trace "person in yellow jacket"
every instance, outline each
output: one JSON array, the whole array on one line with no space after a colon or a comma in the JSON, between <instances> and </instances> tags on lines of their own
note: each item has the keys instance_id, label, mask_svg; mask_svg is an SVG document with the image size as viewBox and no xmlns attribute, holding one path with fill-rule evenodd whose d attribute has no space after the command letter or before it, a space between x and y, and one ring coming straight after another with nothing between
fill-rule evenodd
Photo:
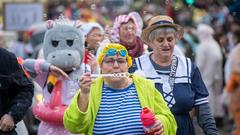
<instances>
[{"instance_id":1,"label":"person in yellow jacket","mask_svg":"<svg viewBox=\"0 0 240 135\"><path fill-rule=\"evenodd\" d=\"M132 60L125 47L119 44L110 43L103 49L98 58L98 62L101 68L101 76L94 80L92 80L93 75L87 73L82 76L79 81L80 89L78 93L76 94L64 115L64 127L72 133L76 134L83 133L87 135L96 134L143 134L147 131L149 133L154 133L158 135L175 135L177 127L176 122L173 115L167 106L162 96L155 87L153 82L135 74L128 74L128 69L132 64ZM140 113L143 107L148 107L153 111L157 120L151 128L144 128L140 119Z\"/></svg>"}]
</instances>

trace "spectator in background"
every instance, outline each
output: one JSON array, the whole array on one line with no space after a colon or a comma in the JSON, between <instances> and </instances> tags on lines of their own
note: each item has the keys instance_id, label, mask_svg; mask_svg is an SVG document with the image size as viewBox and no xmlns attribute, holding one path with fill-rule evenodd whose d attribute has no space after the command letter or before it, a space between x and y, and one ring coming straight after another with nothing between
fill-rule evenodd
<instances>
[{"instance_id":1,"label":"spectator in background","mask_svg":"<svg viewBox=\"0 0 240 135\"><path fill-rule=\"evenodd\" d=\"M144 53L145 49L144 48L144 44L141 39L140 37L142 30L142 21L140 16L135 12L132 12L126 15L127 14L125 14L117 16L114 21L112 31L110 37L111 35L111 39L110 39L112 42L119 43L125 46L127 49L131 57L135 58L140 56Z\"/></svg>"},{"instance_id":2,"label":"spectator in background","mask_svg":"<svg viewBox=\"0 0 240 135\"><path fill-rule=\"evenodd\" d=\"M240 133L240 115L239 111L240 109L239 105L240 101L239 99L240 93L240 63L239 59L240 49L240 29L237 29L232 32L232 40L234 45L227 59L227 61L225 67L225 79L227 83L226 87L226 91L227 90L230 103L229 104L229 109L231 113L234 120L235 126L236 128L233 134L234 135L239 135Z\"/></svg>"},{"instance_id":3,"label":"spectator in background","mask_svg":"<svg viewBox=\"0 0 240 135\"><path fill-rule=\"evenodd\" d=\"M240 29L240 20L238 20L232 16L228 16L229 22L229 32L227 34L228 39L229 43L228 51L229 53L234 46L235 45L233 41L233 37L231 36L233 36L233 32L237 30L238 29Z\"/></svg>"},{"instance_id":4,"label":"spectator in background","mask_svg":"<svg viewBox=\"0 0 240 135\"><path fill-rule=\"evenodd\" d=\"M177 130L177 135L195 135L193 124L189 113L192 109L196 109L196 113L198 120L199 125L201 126L203 130L206 135L218 135L218 132L216 128L215 122L212 116L207 97L208 97L208 92L202 79L198 67L192 63L190 59L183 56L174 55L173 51L176 45L177 40L181 37L182 33L182 27L174 23L173 19L171 17L163 15L153 17L149 20L148 25L143 31L142 36L143 41L147 43L154 51L146 54L135 59L131 71L141 70L147 79L153 80L157 89L161 92L168 106L171 110L174 115L177 122L178 129Z\"/></svg>"},{"instance_id":5,"label":"spectator in background","mask_svg":"<svg viewBox=\"0 0 240 135\"><path fill-rule=\"evenodd\" d=\"M0 31L0 48L6 48L7 46L6 47L6 42L4 38L3 32Z\"/></svg>"},{"instance_id":6,"label":"spectator in background","mask_svg":"<svg viewBox=\"0 0 240 135\"><path fill-rule=\"evenodd\" d=\"M22 32L18 32L18 40L14 43L13 44L9 49L12 53L13 53L18 57L20 57L24 59L28 58L32 56L33 50L32 46L29 42L29 35L27 34L30 34L26 31L20 31Z\"/></svg>"},{"instance_id":7,"label":"spectator in background","mask_svg":"<svg viewBox=\"0 0 240 135\"><path fill-rule=\"evenodd\" d=\"M228 58L231 62L230 68L231 72L228 80L227 81L226 89L228 93L230 101L229 105L229 109L231 113L234 120L235 126L236 127L234 130L233 135L240 135L240 111L239 113L240 107L239 105L240 101L240 65L240 58L239 60L240 49L239 45L233 49L233 53L232 51L231 54ZM235 33L233 36L233 37L237 34L238 38L240 33Z\"/></svg>"},{"instance_id":8,"label":"spectator in background","mask_svg":"<svg viewBox=\"0 0 240 135\"><path fill-rule=\"evenodd\" d=\"M31 81L27 78L23 71L21 67L18 63L16 58L13 54L2 48L0 48L0 63L4 63L4 66L1 66L0 71L0 134L3 135L17 135L16 130L15 132L16 124L23 119L25 113L31 105L32 104L33 90L33 85Z\"/></svg>"},{"instance_id":9,"label":"spectator in background","mask_svg":"<svg viewBox=\"0 0 240 135\"><path fill-rule=\"evenodd\" d=\"M184 31L183 38L180 39L177 44L178 44L178 45L183 51L186 57L190 58L192 62L193 61L194 62L195 60L196 48L198 44L198 41L196 35L194 35L194 31L192 27L184 27Z\"/></svg>"},{"instance_id":10,"label":"spectator in background","mask_svg":"<svg viewBox=\"0 0 240 135\"><path fill-rule=\"evenodd\" d=\"M91 23L86 23L82 24L82 25L80 29L82 30L83 34L85 37L85 47L87 50L89 52L94 55L96 55L97 50L99 47L99 42L103 41L104 37L104 32L103 27L99 24L95 22L89 22Z\"/></svg>"},{"instance_id":11,"label":"spectator in background","mask_svg":"<svg viewBox=\"0 0 240 135\"><path fill-rule=\"evenodd\" d=\"M97 63L96 57L98 49L100 45L100 41L101 43L104 39L104 31L101 25L95 22L91 22L89 23L83 23L80 28L80 29L85 37L85 49L84 62L85 64L89 64L91 68L91 71L94 71L95 73L99 72L99 67Z\"/></svg>"},{"instance_id":12,"label":"spectator in background","mask_svg":"<svg viewBox=\"0 0 240 135\"><path fill-rule=\"evenodd\" d=\"M222 58L223 58L222 63L222 67L224 70L224 68L226 61L228 53L228 48L229 44L227 36L228 35L222 32L220 33L218 33L214 35L214 36L216 40L220 46ZM222 75L224 79L225 73L226 72L222 72ZM223 78L223 86L225 86L225 81Z\"/></svg>"},{"instance_id":13,"label":"spectator in background","mask_svg":"<svg viewBox=\"0 0 240 135\"><path fill-rule=\"evenodd\" d=\"M234 45L230 52L226 62L224 70L225 70L225 80L228 81L230 76L232 72L233 59L230 57L233 57L235 55L239 56L239 54L237 53L240 48L240 29L235 29L237 30L233 31L232 36L232 40Z\"/></svg>"},{"instance_id":14,"label":"spectator in background","mask_svg":"<svg viewBox=\"0 0 240 135\"><path fill-rule=\"evenodd\" d=\"M224 112L223 106L220 101L223 90L223 77L222 75L223 71L222 62L223 64L223 59L220 46L217 42L213 37L214 31L209 25L205 24L199 24L197 28L197 35L198 37L200 42L197 49L196 54L196 63L199 68L200 71L203 78L204 83L205 83L209 93L209 98L208 98L211 110L216 121L217 126L222 126L223 122Z\"/></svg>"}]
</instances>

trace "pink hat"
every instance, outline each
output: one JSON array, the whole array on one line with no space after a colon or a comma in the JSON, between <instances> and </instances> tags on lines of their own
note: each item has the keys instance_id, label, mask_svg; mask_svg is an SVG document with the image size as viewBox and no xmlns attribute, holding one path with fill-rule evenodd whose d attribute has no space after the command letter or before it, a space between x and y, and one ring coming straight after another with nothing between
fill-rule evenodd
<instances>
[{"instance_id":1,"label":"pink hat","mask_svg":"<svg viewBox=\"0 0 240 135\"><path fill-rule=\"evenodd\" d=\"M125 15L120 15L116 17L114 23L113 22L113 27L110 33L111 34L110 36L112 41L117 42L119 42L119 29L122 23L125 23L129 21L129 20L133 20L133 22L136 26L137 31L136 32L136 36L139 36L139 38L142 32L142 25L141 27L142 23L141 25L142 21L141 18L139 14L135 12L132 12L126 15L124 14Z\"/></svg>"}]
</instances>

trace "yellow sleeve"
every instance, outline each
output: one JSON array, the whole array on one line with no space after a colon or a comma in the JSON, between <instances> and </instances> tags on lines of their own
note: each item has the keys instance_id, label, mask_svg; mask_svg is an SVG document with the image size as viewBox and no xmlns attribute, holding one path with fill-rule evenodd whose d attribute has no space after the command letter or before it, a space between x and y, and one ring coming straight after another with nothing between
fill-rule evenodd
<instances>
[{"instance_id":1,"label":"yellow sleeve","mask_svg":"<svg viewBox=\"0 0 240 135\"><path fill-rule=\"evenodd\" d=\"M78 98L80 94L80 92L79 92L75 94L74 98L73 98L71 103L67 109L64 114L64 119L63 117L64 126L68 131L74 134L85 133L87 133L88 128L89 130L90 120L88 118L89 110L88 108L86 112L81 112L78 107Z\"/></svg>"},{"instance_id":2,"label":"yellow sleeve","mask_svg":"<svg viewBox=\"0 0 240 135\"><path fill-rule=\"evenodd\" d=\"M164 129L164 134L167 135L175 135L177 130L177 124L175 118L168 107L160 92L154 87L154 107L155 117L162 122Z\"/></svg>"}]
</instances>

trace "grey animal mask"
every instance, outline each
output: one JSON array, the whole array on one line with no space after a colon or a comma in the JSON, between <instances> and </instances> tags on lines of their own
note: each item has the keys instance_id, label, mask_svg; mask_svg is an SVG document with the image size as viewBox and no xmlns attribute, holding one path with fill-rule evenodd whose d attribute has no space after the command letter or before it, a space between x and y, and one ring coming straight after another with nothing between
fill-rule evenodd
<instances>
[{"instance_id":1,"label":"grey animal mask","mask_svg":"<svg viewBox=\"0 0 240 135\"><path fill-rule=\"evenodd\" d=\"M62 19L54 22L52 21L48 21L48 29L45 35L44 40L43 47L44 57L46 61L60 68L65 71L71 71L74 69L78 68L82 64L84 55L84 41L83 36L80 32L76 25L76 22L74 23L67 20Z\"/></svg>"}]
</instances>

